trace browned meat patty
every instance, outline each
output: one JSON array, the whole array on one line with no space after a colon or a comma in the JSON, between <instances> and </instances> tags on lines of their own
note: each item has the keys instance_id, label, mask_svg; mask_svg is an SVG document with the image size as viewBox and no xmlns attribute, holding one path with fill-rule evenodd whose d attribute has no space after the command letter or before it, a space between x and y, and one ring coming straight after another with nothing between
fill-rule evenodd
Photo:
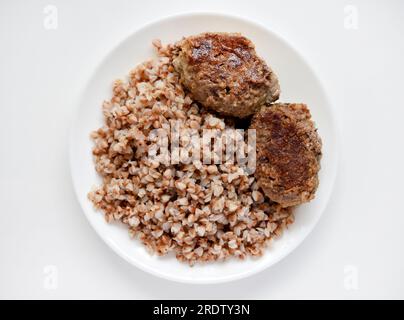
<instances>
[{"instance_id":1,"label":"browned meat patty","mask_svg":"<svg viewBox=\"0 0 404 320\"><path fill-rule=\"evenodd\" d=\"M262 59L257 56L252 42L239 34L227 33L204 33L199 35L188 37L176 44L177 52L173 62L176 71L180 74L182 83L191 93L194 99L198 101L203 105L224 115L243 118L255 113L263 103L276 101L279 97L280 89L277 77Z\"/></svg>"},{"instance_id":2,"label":"browned meat patty","mask_svg":"<svg viewBox=\"0 0 404 320\"><path fill-rule=\"evenodd\" d=\"M257 166L255 175L260 186L269 198L285 207L297 205L313 199L318 185L318 173L320 169L321 147L321 140L317 133L308 108L305 104L287 104L279 103L268 106L264 106L253 118L250 128L256 129L257 143Z\"/></svg>"}]
</instances>

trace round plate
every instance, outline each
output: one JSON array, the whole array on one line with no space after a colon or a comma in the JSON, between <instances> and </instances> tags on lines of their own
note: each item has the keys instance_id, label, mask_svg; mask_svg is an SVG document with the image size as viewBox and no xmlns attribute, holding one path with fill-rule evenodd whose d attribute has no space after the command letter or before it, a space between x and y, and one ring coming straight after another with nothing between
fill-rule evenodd
<instances>
[{"instance_id":1,"label":"round plate","mask_svg":"<svg viewBox=\"0 0 404 320\"><path fill-rule=\"evenodd\" d=\"M166 18L150 24L137 31L120 43L97 67L82 94L71 132L70 151L71 171L75 190L80 203L87 218L100 237L118 254L128 262L143 270L166 279L191 283L215 283L229 281L246 277L265 269L279 261L296 248L315 226L325 208L331 192L337 169L337 138L332 109L320 81L300 54L282 38L256 23L237 17L218 14L202 13L204 14L187 14ZM103 214L95 210L87 197L88 192L101 181L95 170L91 151L93 146L89 137L90 132L100 127L103 121L101 107L103 100L111 98L112 83L115 79L124 78L134 66L155 55L151 44L154 39L161 39L163 43L175 42L185 36L208 31L215 32L240 32L255 43L257 52L273 69L279 78L282 93L279 102L304 102L309 106L323 142L323 157L321 162L320 183L315 199L309 203L298 207L295 211L296 220L282 236L274 241L272 246L268 248L263 256L257 259L250 258L245 260L231 259L227 261L191 266L178 262L173 255L164 257L152 256L138 240L130 239L126 227L118 224L108 224L104 221Z\"/></svg>"}]
</instances>

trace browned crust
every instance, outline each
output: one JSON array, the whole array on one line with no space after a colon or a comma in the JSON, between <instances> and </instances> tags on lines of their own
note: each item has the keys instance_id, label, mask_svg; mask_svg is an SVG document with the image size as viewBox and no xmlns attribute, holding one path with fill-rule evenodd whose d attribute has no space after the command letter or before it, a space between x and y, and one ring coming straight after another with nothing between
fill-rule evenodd
<instances>
[{"instance_id":1,"label":"browned crust","mask_svg":"<svg viewBox=\"0 0 404 320\"><path fill-rule=\"evenodd\" d=\"M317 133L308 108L305 104L279 104L264 107L254 117L250 128L257 130L257 168L255 174L260 186L269 198L285 207L297 205L313 199L318 185L318 173L320 169L321 147L321 140Z\"/></svg>"},{"instance_id":2,"label":"browned crust","mask_svg":"<svg viewBox=\"0 0 404 320\"><path fill-rule=\"evenodd\" d=\"M194 98L205 106L225 115L243 118L255 113L263 103L277 101L280 91L277 77L262 59L256 54L254 45L251 41L237 33L204 33L199 35L188 37L177 43L178 55L174 60L174 66L181 76L181 80L185 86L192 94Z\"/></svg>"}]
</instances>

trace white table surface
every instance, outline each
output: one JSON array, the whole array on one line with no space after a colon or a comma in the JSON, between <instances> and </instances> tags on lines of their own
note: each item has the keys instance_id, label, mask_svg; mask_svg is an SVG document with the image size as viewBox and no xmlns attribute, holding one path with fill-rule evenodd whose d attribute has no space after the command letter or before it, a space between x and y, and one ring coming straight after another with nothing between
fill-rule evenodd
<instances>
[{"instance_id":1,"label":"white table surface","mask_svg":"<svg viewBox=\"0 0 404 320\"><path fill-rule=\"evenodd\" d=\"M70 1L52 0L22 1L8 0L0 3L0 198L0 298L44 298L183 299L225 298L244 299L325 298L404 298L404 169L404 105L403 101L404 85L404 1L372 1L368 0L334 1L234 1L185 1L126 0L104 1ZM300 247L278 264L251 278L225 284L200 286L180 284L156 278L132 267L109 249L91 228L81 211L72 188L68 160L68 133L78 94L94 67L119 41L144 24L164 16L190 11L212 11L237 14L257 21L283 36L304 55L320 76L335 107L339 122L341 143L340 165L336 185L328 207L316 228ZM50 30L44 27L44 8L52 4L58 9L58 27ZM351 4L358 12L358 29L347 29L344 23L352 10Z\"/></svg>"}]
</instances>

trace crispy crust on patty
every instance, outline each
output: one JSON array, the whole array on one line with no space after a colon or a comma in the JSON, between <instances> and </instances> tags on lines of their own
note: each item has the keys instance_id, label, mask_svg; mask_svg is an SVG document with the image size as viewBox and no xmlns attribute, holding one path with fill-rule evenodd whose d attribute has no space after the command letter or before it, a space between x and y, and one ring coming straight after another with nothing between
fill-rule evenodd
<instances>
[{"instance_id":1,"label":"crispy crust on patty","mask_svg":"<svg viewBox=\"0 0 404 320\"><path fill-rule=\"evenodd\" d=\"M276 101L279 97L280 90L277 76L273 72L261 58L257 56L254 45L251 41L237 33L204 33L199 35L188 37L176 44L177 55L173 63L177 72L180 74L182 83L190 92L194 98L206 107L214 110L224 115L243 118L255 113L263 103Z\"/></svg>"},{"instance_id":2,"label":"crispy crust on patty","mask_svg":"<svg viewBox=\"0 0 404 320\"><path fill-rule=\"evenodd\" d=\"M269 198L285 207L297 205L312 200L318 185L318 173L320 169L321 147L321 140L317 133L308 108L305 104L293 104L279 103L268 106L264 106L253 118L250 128L256 129L257 141L257 167L255 175L260 186Z\"/></svg>"}]
</instances>

